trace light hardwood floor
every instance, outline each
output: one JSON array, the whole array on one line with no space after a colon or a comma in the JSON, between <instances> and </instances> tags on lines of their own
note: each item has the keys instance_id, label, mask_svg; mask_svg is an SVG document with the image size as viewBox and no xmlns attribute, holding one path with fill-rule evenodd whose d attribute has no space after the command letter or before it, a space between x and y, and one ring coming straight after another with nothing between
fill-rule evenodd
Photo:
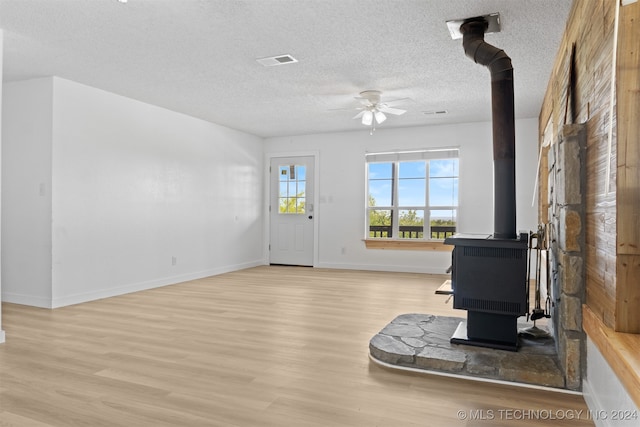
<instances>
[{"instance_id":1,"label":"light hardwood floor","mask_svg":"<svg viewBox=\"0 0 640 427\"><path fill-rule=\"evenodd\" d=\"M587 408L581 396L423 374L405 373L380 367L368 360L368 340L397 315L415 312L464 317L466 313L451 309L446 296L433 294L446 276L266 266L54 310L3 304L3 324L8 340L0 346L0 426L363 426L593 426L586 416ZM582 411L581 419L525 420L544 415L551 410L553 417L575 418ZM485 420L462 420L460 414Z\"/></svg>"}]
</instances>

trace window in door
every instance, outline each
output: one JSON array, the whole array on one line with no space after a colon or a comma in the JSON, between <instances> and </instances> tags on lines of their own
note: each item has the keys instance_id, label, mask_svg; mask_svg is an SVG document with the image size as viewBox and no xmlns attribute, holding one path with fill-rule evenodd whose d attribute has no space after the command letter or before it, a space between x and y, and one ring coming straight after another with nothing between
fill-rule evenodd
<instances>
[{"instance_id":1,"label":"window in door","mask_svg":"<svg viewBox=\"0 0 640 427\"><path fill-rule=\"evenodd\" d=\"M279 208L278 212L281 214L305 214L306 210L305 207L306 197L305 193L306 187L306 165L279 165Z\"/></svg>"}]
</instances>

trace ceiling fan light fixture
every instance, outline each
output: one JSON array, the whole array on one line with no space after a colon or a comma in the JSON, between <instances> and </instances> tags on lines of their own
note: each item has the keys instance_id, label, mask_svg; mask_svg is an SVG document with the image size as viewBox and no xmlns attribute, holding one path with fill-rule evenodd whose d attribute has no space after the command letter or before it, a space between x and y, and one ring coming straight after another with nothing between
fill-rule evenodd
<instances>
[{"instance_id":1,"label":"ceiling fan light fixture","mask_svg":"<svg viewBox=\"0 0 640 427\"><path fill-rule=\"evenodd\" d=\"M362 124L366 126L371 126L373 123L373 114L371 111L367 110L368 111L364 111L364 113L362 117Z\"/></svg>"},{"instance_id":2,"label":"ceiling fan light fixture","mask_svg":"<svg viewBox=\"0 0 640 427\"><path fill-rule=\"evenodd\" d=\"M360 92L360 96L354 98L362 104L362 106L355 109L360 111L352 119L361 119L362 125L372 128L370 133L372 136L376 126L381 124L387 120L389 114L398 116L404 114L406 110L398 108L394 108L389 105L406 101L409 98L398 99L381 103L381 92L376 90L369 90Z\"/></svg>"}]
</instances>

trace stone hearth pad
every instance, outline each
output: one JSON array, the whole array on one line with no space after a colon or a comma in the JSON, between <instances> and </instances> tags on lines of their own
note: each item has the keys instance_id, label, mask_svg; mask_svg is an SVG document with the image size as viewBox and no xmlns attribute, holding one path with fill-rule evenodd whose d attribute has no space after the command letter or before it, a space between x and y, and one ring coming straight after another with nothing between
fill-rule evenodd
<instances>
[{"instance_id":1,"label":"stone hearth pad","mask_svg":"<svg viewBox=\"0 0 640 427\"><path fill-rule=\"evenodd\" d=\"M556 388L565 388L564 378L561 372L553 338L533 339L519 336L520 346L517 352L449 343L449 341L459 324L466 319L454 317L436 316L428 314L404 314L397 317L370 340L369 348L371 357L393 367L433 371L472 377L506 381ZM518 326L529 327L530 323Z\"/></svg>"}]
</instances>

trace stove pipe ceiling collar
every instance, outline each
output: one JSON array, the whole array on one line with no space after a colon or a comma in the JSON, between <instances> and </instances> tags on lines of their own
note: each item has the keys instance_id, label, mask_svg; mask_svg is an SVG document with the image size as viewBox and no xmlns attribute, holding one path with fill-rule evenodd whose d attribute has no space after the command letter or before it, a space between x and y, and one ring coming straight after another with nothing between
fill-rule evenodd
<instances>
[{"instance_id":1,"label":"stove pipe ceiling collar","mask_svg":"<svg viewBox=\"0 0 640 427\"><path fill-rule=\"evenodd\" d=\"M511 60L504 51L485 42L484 35L488 27L488 21L483 17L466 19L460 27L460 31L463 36L463 46L465 54L475 62L489 68L491 76L492 123L493 131L494 185L494 238L507 239L513 239L517 238L516 229L515 157L515 129L514 106L513 71Z\"/></svg>"}]
</instances>

